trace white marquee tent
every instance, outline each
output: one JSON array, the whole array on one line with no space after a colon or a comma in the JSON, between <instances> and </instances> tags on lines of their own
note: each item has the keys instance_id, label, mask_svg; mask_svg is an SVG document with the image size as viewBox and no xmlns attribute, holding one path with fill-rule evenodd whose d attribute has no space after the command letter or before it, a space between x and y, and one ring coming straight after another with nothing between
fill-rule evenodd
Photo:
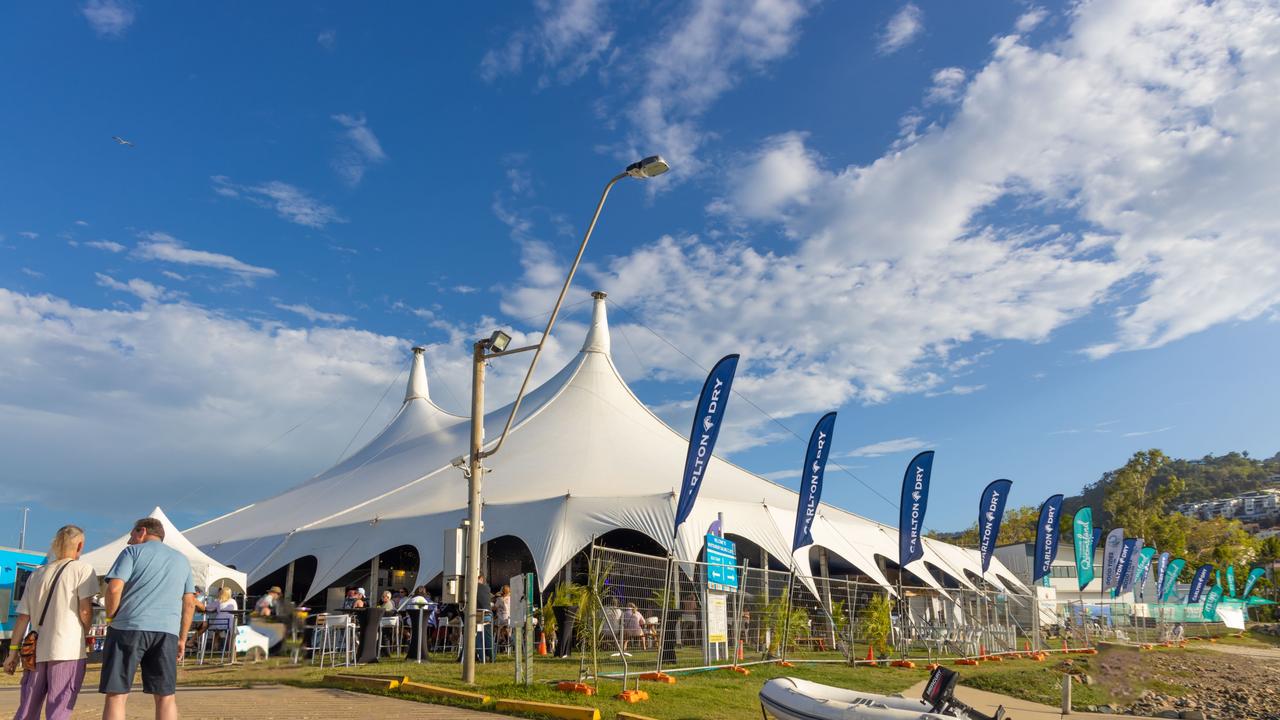
<instances>
[{"instance_id":1,"label":"white marquee tent","mask_svg":"<svg viewBox=\"0 0 1280 720\"><path fill-rule=\"evenodd\" d=\"M223 582L242 592L248 589L247 573L223 565L204 553L194 544L174 525L160 508L156 507L148 516L161 521L165 531L164 543L180 552L187 557L191 565L195 584L205 589ZM97 549L82 555L81 559L89 563L100 576L105 575L110 569L123 548L128 544L129 532Z\"/></svg>"},{"instance_id":2,"label":"white marquee tent","mask_svg":"<svg viewBox=\"0 0 1280 720\"><path fill-rule=\"evenodd\" d=\"M610 339L603 293L597 293L590 329L580 352L566 367L527 396L502 451L485 462L489 470L484 479L484 540L515 535L530 549L543 588L552 582L560 569L595 538L615 529L630 528L669 548L677 491L688 439L662 422L635 397L618 373L610 357ZM314 556L318 565L307 596L312 596L376 555L405 544L420 548L419 580L425 581L443 570L439 540L466 515L466 483L451 462L468 451L469 423L431 402L422 354L416 349L405 401L398 414L374 440L332 468L275 497L242 508L186 531L189 537L214 558L247 571L251 583L299 558ZM723 512L729 533L752 541L774 558L788 563L798 494L716 457L709 464L695 509L674 543L679 560L696 559L708 524ZM812 532L815 542L887 588L892 585L882 570L897 554L897 529L824 504ZM907 568L937 590L945 592L939 577L972 589L982 572L974 552L927 539L924 559ZM996 560L987 577L1018 593L1029 591ZM486 415L485 438L495 441L509 413L509 404ZM796 555L797 566L807 573L809 557L807 548Z\"/></svg>"}]
</instances>

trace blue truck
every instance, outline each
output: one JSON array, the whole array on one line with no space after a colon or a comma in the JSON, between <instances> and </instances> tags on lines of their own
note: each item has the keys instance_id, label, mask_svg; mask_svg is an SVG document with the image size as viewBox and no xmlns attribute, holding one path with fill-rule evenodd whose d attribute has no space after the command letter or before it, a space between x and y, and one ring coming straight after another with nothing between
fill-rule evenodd
<instances>
[{"instance_id":1,"label":"blue truck","mask_svg":"<svg viewBox=\"0 0 1280 720\"><path fill-rule=\"evenodd\" d=\"M31 574L45 562L46 556L44 552L18 549L0 546L0 640L6 640L11 637L17 613L17 608L27 581Z\"/></svg>"}]
</instances>

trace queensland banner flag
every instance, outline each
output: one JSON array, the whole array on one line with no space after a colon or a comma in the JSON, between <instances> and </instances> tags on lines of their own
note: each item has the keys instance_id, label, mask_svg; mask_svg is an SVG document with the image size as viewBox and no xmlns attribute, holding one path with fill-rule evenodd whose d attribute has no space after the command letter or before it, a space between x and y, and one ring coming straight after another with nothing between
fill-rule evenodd
<instances>
[{"instance_id":1,"label":"queensland banner flag","mask_svg":"<svg viewBox=\"0 0 1280 720\"><path fill-rule=\"evenodd\" d=\"M801 475L802 479L793 538L793 552L814 542L811 533L812 524L817 512L821 495L826 464L830 451L832 434L837 412L830 412L823 416L815 426L809 442Z\"/></svg>"},{"instance_id":2,"label":"queensland banner flag","mask_svg":"<svg viewBox=\"0 0 1280 720\"><path fill-rule=\"evenodd\" d=\"M1247 577L1246 583L1241 598L1247 601L1248 598L1255 584L1265 573L1264 569L1259 567L1252 569Z\"/></svg>"},{"instance_id":3,"label":"queensland banner flag","mask_svg":"<svg viewBox=\"0 0 1280 720\"><path fill-rule=\"evenodd\" d=\"M731 353L718 361L708 375L696 408L683 475L673 531L674 538L680 525L687 519L695 504L702 480L711 457L724 417L739 356Z\"/></svg>"},{"instance_id":4,"label":"queensland banner flag","mask_svg":"<svg viewBox=\"0 0 1280 720\"><path fill-rule=\"evenodd\" d=\"M1212 565L1205 564L1199 567L1193 577L1187 596L1187 604L1193 604L1199 601L1213 569Z\"/></svg>"},{"instance_id":5,"label":"queensland banner flag","mask_svg":"<svg viewBox=\"0 0 1280 720\"><path fill-rule=\"evenodd\" d=\"M1034 550L1035 564L1033 568L1033 583L1038 581L1050 574L1053 561L1056 557L1059 540L1059 520L1063 495L1057 494L1046 500L1041 509L1038 521L1036 545Z\"/></svg>"},{"instance_id":6,"label":"queensland banner flag","mask_svg":"<svg viewBox=\"0 0 1280 720\"><path fill-rule=\"evenodd\" d=\"M1155 598L1157 602L1162 601L1166 573L1171 557L1170 552L1162 552L1156 563L1155 588Z\"/></svg>"},{"instance_id":7,"label":"queensland banner flag","mask_svg":"<svg viewBox=\"0 0 1280 720\"><path fill-rule=\"evenodd\" d=\"M1118 560L1124 543L1124 528L1115 528L1107 534L1104 550L1103 588L1104 592L1114 589L1117 583Z\"/></svg>"},{"instance_id":8,"label":"queensland banner flag","mask_svg":"<svg viewBox=\"0 0 1280 720\"><path fill-rule=\"evenodd\" d=\"M1157 551L1154 547L1147 547L1142 549L1138 555L1137 566L1135 574L1135 591L1141 596L1145 596L1145 583L1150 567L1152 559Z\"/></svg>"},{"instance_id":9,"label":"queensland banner flag","mask_svg":"<svg viewBox=\"0 0 1280 720\"><path fill-rule=\"evenodd\" d=\"M1117 560L1116 585L1112 591L1112 596L1114 597L1124 592L1127 585L1126 579L1129 577L1129 571L1136 549L1137 538L1131 538L1123 541L1122 547Z\"/></svg>"},{"instance_id":10,"label":"queensland banner flag","mask_svg":"<svg viewBox=\"0 0 1280 720\"><path fill-rule=\"evenodd\" d=\"M909 464L904 474L900 504L900 520L899 529L900 543L899 566L904 567L911 562L923 556L922 532L928 498L929 487L934 451L925 451L915 456Z\"/></svg>"},{"instance_id":11,"label":"queensland banner flag","mask_svg":"<svg viewBox=\"0 0 1280 720\"><path fill-rule=\"evenodd\" d=\"M981 496L978 519L980 556L983 574L987 571L993 551L996 546L1004 512L1012 481L1005 479L999 479L990 483Z\"/></svg>"},{"instance_id":12,"label":"queensland banner flag","mask_svg":"<svg viewBox=\"0 0 1280 720\"><path fill-rule=\"evenodd\" d=\"M1082 591L1095 577L1093 560L1098 533L1092 525L1092 517L1091 508L1083 507L1075 513L1073 520L1073 529L1074 549L1078 580L1078 587Z\"/></svg>"},{"instance_id":13,"label":"queensland banner flag","mask_svg":"<svg viewBox=\"0 0 1280 720\"><path fill-rule=\"evenodd\" d=\"M1207 620L1216 620L1216 615L1217 607L1223 596L1223 589L1219 586L1215 586L1207 593L1202 610L1202 617Z\"/></svg>"},{"instance_id":14,"label":"queensland banner flag","mask_svg":"<svg viewBox=\"0 0 1280 720\"><path fill-rule=\"evenodd\" d=\"M1166 571L1166 576L1165 581L1160 598L1161 602L1166 602L1172 596L1181 573L1185 565L1185 560L1181 558L1177 558L1170 562Z\"/></svg>"},{"instance_id":15,"label":"queensland banner flag","mask_svg":"<svg viewBox=\"0 0 1280 720\"><path fill-rule=\"evenodd\" d=\"M1236 588L1234 570L1234 565L1229 565L1226 570L1227 586L1230 597L1235 598L1236 596Z\"/></svg>"}]
</instances>

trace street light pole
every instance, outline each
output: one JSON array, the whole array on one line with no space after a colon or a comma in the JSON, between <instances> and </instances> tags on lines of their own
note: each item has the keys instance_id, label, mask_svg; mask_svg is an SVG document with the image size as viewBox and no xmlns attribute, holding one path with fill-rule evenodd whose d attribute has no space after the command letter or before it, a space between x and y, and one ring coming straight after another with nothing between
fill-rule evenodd
<instances>
[{"instance_id":1,"label":"street light pole","mask_svg":"<svg viewBox=\"0 0 1280 720\"><path fill-rule=\"evenodd\" d=\"M476 592L479 584L479 565L482 504L481 485L484 471L482 460L495 454L501 447L512 426L546 341L550 334L610 191L619 180L628 177L643 179L651 178L666 172L670 166L659 156L651 156L630 165L606 184L540 339L536 345L506 350L505 340L498 346L493 341L506 335L498 331L490 338L477 341L473 347L473 381L470 454L464 470L468 483L467 557L463 589L465 593L462 662L462 681L474 685L478 620ZM483 389L485 360L530 350L535 351L501 434L492 448L484 451L484 404ZM463 468L463 458L458 458L453 464Z\"/></svg>"}]
</instances>

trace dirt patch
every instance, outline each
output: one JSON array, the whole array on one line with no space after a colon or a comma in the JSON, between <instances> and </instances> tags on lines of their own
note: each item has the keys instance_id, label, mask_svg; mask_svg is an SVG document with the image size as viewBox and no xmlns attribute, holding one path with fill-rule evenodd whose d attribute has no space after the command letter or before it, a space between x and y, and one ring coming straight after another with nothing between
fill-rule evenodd
<instances>
[{"instance_id":1,"label":"dirt patch","mask_svg":"<svg viewBox=\"0 0 1280 720\"><path fill-rule=\"evenodd\" d=\"M1150 716L1173 717L1175 712L1193 716L1197 710L1210 720L1223 719L1280 720L1280 662L1264 661L1253 653L1220 652L1215 649L1161 649L1141 652L1135 648L1106 648L1091 662L1093 678L1114 697L1118 705L1113 712Z\"/></svg>"}]
</instances>

